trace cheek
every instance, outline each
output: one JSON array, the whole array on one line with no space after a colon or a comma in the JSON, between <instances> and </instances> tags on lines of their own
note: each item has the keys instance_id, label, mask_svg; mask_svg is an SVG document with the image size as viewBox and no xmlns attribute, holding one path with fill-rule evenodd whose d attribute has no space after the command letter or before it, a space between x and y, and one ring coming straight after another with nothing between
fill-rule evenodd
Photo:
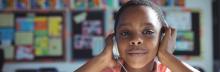
<instances>
[{"instance_id":1,"label":"cheek","mask_svg":"<svg viewBox=\"0 0 220 72\"><path fill-rule=\"evenodd\" d=\"M158 39L154 39L156 40L149 40L144 42L146 47L152 49L158 46L159 44L159 43Z\"/></svg>"},{"instance_id":2,"label":"cheek","mask_svg":"<svg viewBox=\"0 0 220 72\"><path fill-rule=\"evenodd\" d=\"M120 54L124 54L126 52L126 48L128 48L129 44L128 45L127 41L124 41L120 40L118 44Z\"/></svg>"},{"instance_id":3,"label":"cheek","mask_svg":"<svg viewBox=\"0 0 220 72\"><path fill-rule=\"evenodd\" d=\"M149 50L149 53L153 53L153 54L157 52L159 44L157 40L150 40L143 42L145 43L144 46L146 48Z\"/></svg>"}]
</instances>

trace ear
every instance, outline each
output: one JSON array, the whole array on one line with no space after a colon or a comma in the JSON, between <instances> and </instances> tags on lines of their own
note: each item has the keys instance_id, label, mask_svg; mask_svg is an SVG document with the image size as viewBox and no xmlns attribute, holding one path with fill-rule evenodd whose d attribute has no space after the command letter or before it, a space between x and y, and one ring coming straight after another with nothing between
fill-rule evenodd
<instances>
[{"instance_id":1,"label":"ear","mask_svg":"<svg viewBox=\"0 0 220 72\"><path fill-rule=\"evenodd\" d=\"M161 33L165 33L165 28L167 27L162 26L161 29L160 33L161 31Z\"/></svg>"},{"instance_id":2,"label":"ear","mask_svg":"<svg viewBox=\"0 0 220 72\"><path fill-rule=\"evenodd\" d=\"M161 41L165 33L165 28L167 27L162 26L160 32L160 36L159 40Z\"/></svg>"}]
</instances>

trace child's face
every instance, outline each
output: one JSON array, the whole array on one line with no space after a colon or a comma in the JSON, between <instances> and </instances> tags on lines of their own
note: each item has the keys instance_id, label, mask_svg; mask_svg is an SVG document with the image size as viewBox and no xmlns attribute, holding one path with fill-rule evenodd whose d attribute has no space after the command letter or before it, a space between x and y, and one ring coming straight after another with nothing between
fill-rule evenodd
<instances>
[{"instance_id":1,"label":"child's face","mask_svg":"<svg viewBox=\"0 0 220 72\"><path fill-rule=\"evenodd\" d=\"M151 62L153 61L156 56L158 48L161 26L162 26L158 18L158 16L156 12L152 8L145 6L135 6L133 7L129 7L124 10L121 14L119 20L118 25L116 29L116 35L119 49L120 55L125 62L125 64L133 68L141 68L147 65Z\"/></svg>"}]
</instances>

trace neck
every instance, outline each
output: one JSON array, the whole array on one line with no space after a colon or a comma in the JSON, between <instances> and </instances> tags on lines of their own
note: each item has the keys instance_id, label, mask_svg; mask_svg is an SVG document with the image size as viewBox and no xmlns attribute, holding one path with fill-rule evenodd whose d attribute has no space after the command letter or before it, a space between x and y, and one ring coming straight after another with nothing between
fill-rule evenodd
<instances>
[{"instance_id":1,"label":"neck","mask_svg":"<svg viewBox=\"0 0 220 72\"><path fill-rule=\"evenodd\" d=\"M125 68L126 68L128 72L153 72L156 66L156 65L155 61L154 61L150 62L150 63L145 65L144 67L140 68L133 68L125 64ZM125 71L123 70L122 68L123 72Z\"/></svg>"}]
</instances>

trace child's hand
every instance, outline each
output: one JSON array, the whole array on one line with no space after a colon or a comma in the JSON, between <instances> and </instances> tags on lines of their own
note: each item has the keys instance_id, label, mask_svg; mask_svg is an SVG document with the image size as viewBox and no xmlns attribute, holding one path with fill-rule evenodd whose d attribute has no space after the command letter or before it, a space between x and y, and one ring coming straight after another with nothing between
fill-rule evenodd
<instances>
[{"instance_id":1,"label":"child's hand","mask_svg":"<svg viewBox=\"0 0 220 72\"><path fill-rule=\"evenodd\" d=\"M114 72L112 70L119 68L120 68L120 67L119 63L118 65L115 59L114 60L112 52L113 50L113 38L114 34L112 34L108 35L108 36L105 40L105 47L103 51L96 57L97 59L102 60L99 62L103 63L103 66L101 66L105 69L103 70L102 68L103 72ZM122 60L119 61L122 62Z\"/></svg>"},{"instance_id":2,"label":"child's hand","mask_svg":"<svg viewBox=\"0 0 220 72\"><path fill-rule=\"evenodd\" d=\"M106 39L106 44L104 49L103 52L102 52L97 56L88 61L88 62L81 67L77 70L74 72L101 72L105 71L104 72L108 71L112 72L113 68L119 65L116 65L116 62L113 58L112 52L113 42L112 37L113 39L113 34L110 34Z\"/></svg>"},{"instance_id":3,"label":"child's hand","mask_svg":"<svg viewBox=\"0 0 220 72\"><path fill-rule=\"evenodd\" d=\"M109 35L108 36L105 40L105 47L98 57L100 57L105 60L107 66L112 68L113 67L116 65L116 62L113 58L112 49L113 51L113 36L115 35L111 34Z\"/></svg>"},{"instance_id":4,"label":"child's hand","mask_svg":"<svg viewBox=\"0 0 220 72\"><path fill-rule=\"evenodd\" d=\"M173 51L175 50L176 38L176 30L173 28L166 28L165 31L165 35L161 41L160 46L159 44L159 48L158 55L157 55L160 62L165 65L173 72L200 72L189 65L187 65L183 63L179 60L173 55Z\"/></svg>"},{"instance_id":5,"label":"child's hand","mask_svg":"<svg viewBox=\"0 0 220 72\"><path fill-rule=\"evenodd\" d=\"M166 28L165 29L165 34L159 45L159 52L164 52L164 50L167 54L168 53L172 54L173 53L175 49L176 39L176 30L174 28L168 27Z\"/></svg>"}]
</instances>

